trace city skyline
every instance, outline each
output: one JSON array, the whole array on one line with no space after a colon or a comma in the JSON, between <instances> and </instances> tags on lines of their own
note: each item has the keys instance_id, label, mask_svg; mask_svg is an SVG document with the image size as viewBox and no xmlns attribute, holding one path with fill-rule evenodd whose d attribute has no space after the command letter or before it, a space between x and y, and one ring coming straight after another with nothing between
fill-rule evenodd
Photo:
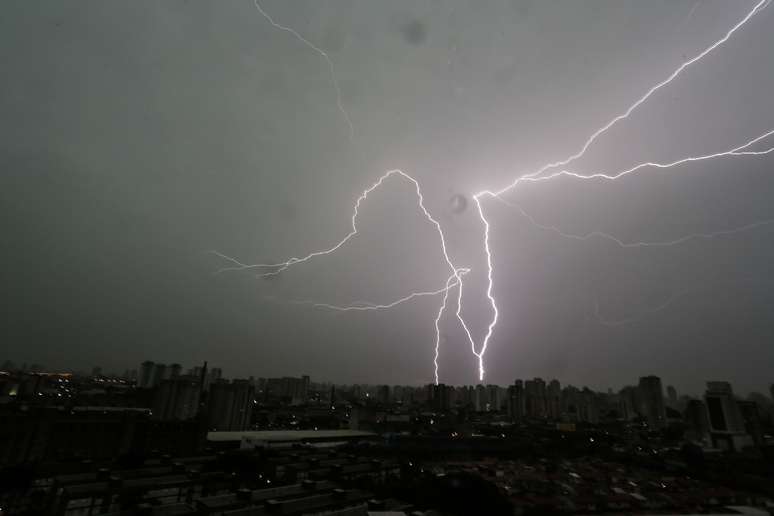
<instances>
[{"instance_id":1,"label":"city skyline","mask_svg":"<svg viewBox=\"0 0 774 516\"><path fill-rule=\"evenodd\" d=\"M7 359L0 363L0 371L24 371L30 373L43 372L49 374L72 374L88 377L114 378L134 381L138 387L157 387L162 380L179 378L201 379L204 373L207 383L220 379L229 380L248 380L252 382L266 381L270 379L308 378L314 385L347 386L358 386L370 388L375 390L386 386L390 388L407 388L421 389L430 386L433 382L419 383L415 384L371 381L357 382L339 381L335 379L319 378L303 374L272 375L268 374L232 374L215 364L205 361L200 364L185 365L178 362L169 363L146 360L120 371L109 371L98 365L60 369L50 368L36 362L17 362ZM651 372L636 376L619 385L601 385L577 384L557 377L523 376L502 384L485 382L478 382L463 384L439 383L450 388L462 388L495 387L506 389L519 382L542 381L546 383L558 382L562 388L567 387L582 389L591 389L594 393L606 394L611 392L619 394L630 388L637 387L637 378L656 378L661 386L662 397L667 400L698 398L709 383L734 383L722 378L707 378L695 389L680 389L677 384ZM774 380L754 390L735 389L738 396L762 395L774 399Z\"/></svg>"},{"instance_id":2,"label":"city skyline","mask_svg":"<svg viewBox=\"0 0 774 516\"><path fill-rule=\"evenodd\" d=\"M754 1L651 4L597 0L553 5L525 1L475 7L456 0L428 7L405 1L357 7L342 1L323 6L261 2L264 17L251 1L220 7L181 2L102 6L12 3L0 34L4 48L25 48L6 57L8 79L0 88L2 230L9 242L0 260L5 297L0 337L14 359L67 367L88 361L118 371L151 355L166 363L184 355L197 363L214 356L237 376L305 373L345 381L421 384L434 380L434 327L440 296L423 297L382 312L337 313L321 307L388 303L413 291L436 291L448 280L436 232L418 208L412 183L389 180L363 204L357 237L335 255L271 278L257 279L251 273L212 274L227 264L210 250L245 260L274 263L332 245L348 233L353 200L387 171L399 168L421 183L426 207L442 227L454 266L466 267L466 319L478 350L491 321L481 223L472 194L571 154L598 128L754 12L745 25L595 143L571 170L585 175L623 170L647 161L666 163L734 148L771 130L772 114L765 103L774 81L767 63L773 9ZM699 391L706 378L728 379L742 392L760 391L771 381L768 366L774 359L770 263L774 262L771 157L746 155L704 161L600 184L566 178L539 187L529 183L502 203L487 202L500 320L490 343L487 383L506 385L516 377L568 378L571 383L602 389L652 371L670 379L679 391ZM440 324L440 382L474 384L478 362L450 307ZM320 54L276 24L297 30ZM675 245L629 246L619 244L678 241ZM336 92L323 55L335 65ZM766 140L749 151L766 151Z\"/></svg>"}]
</instances>

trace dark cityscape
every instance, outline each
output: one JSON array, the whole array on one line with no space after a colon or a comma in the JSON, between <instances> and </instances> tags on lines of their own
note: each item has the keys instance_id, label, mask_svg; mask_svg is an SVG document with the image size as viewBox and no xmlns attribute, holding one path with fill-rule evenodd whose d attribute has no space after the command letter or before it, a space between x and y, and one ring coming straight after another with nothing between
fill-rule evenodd
<instances>
[{"instance_id":1,"label":"dark cityscape","mask_svg":"<svg viewBox=\"0 0 774 516\"><path fill-rule=\"evenodd\" d=\"M774 0L5 0L0 19L0 516L327 516L774 515Z\"/></svg>"},{"instance_id":2,"label":"dark cityscape","mask_svg":"<svg viewBox=\"0 0 774 516\"><path fill-rule=\"evenodd\" d=\"M539 378L516 380L510 385L453 386L435 383L423 386L347 385L313 381L309 376L273 378L228 378L219 367L145 362L121 375L105 374L96 366L89 373L57 372L6 361L0 373L0 447L3 509L10 514L79 514L240 515L285 514L367 515L372 514L770 514L774 509L774 392L738 397L727 381L708 381L704 394L681 394L654 375L644 376L621 388L600 392Z\"/></svg>"}]
</instances>

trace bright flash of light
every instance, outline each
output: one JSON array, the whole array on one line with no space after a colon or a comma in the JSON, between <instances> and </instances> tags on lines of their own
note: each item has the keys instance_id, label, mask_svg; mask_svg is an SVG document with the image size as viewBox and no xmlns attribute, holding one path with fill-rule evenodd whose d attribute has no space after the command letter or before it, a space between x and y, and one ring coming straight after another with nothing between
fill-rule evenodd
<instances>
[{"instance_id":1,"label":"bright flash of light","mask_svg":"<svg viewBox=\"0 0 774 516\"><path fill-rule=\"evenodd\" d=\"M537 170L531 173L516 179L510 184L495 192L486 191L481 193L487 193L498 196L512 189L519 183L520 179L537 176L550 169L564 166L583 156L588 149L596 140L600 136L620 121L629 117L633 111L641 105L657 91L670 83L687 68L697 62L722 45L736 32L761 10L766 7L770 0L760 0L747 15L730 29L723 37L716 41L694 57L684 62L665 79L653 86L643 95L633 103L623 112L595 131L585 142L579 151L562 160L544 165Z\"/></svg>"},{"instance_id":2,"label":"bright flash of light","mask_svg":"<svg viewBox=\"0 0 774 516\"><path fill-rule=\"evenodd\" d=\"M484 249L487 261L487 274L488 280L487 295L493 314L479 352L473 351L479 361L479 380L484 381L483 357L498 319L499 312L496 301L492 293L493 287L493 278L492 255L489 243L490 226L480 202L483 197L498 197L512 190L522 181L534 181L551 179L564 175L571 175L583 179L597 178L616 179L635 170L629 170L614 176L607 176L603 174L584 176L564 171L546 176L546 179L540 176L547 170L565 166L583 156L591 145L603 134L620 121L628 118L634 110L641 105L660 89L670 83L687 68L700 60L723 44L754 16L767 6L770 0L761 0L736 24L721 38L690 59L685 61L666 78L649 89L623 112L592 133L582 146L579 151L562 160L546 164L533 172L516 178L513 182L499 190L483 190L473 195L484 229ZM686 158L685 161L696 161L691 158ZM668 166L676 166L676 162ZM745 146L736 149L737 151Z\"/></svg>"},{"instance_id":3,"label":"bright flash of light","mask_svg":"<svg viewBox=\"0 0 774 516\"><path fill-rule=\"evenodd\" d=\"M614 180L645 168L670 168L686 163L725 156L764 155L773 152L774 148L763 151L753 151L745 150L754 143L774 133L771 131L735 149L710 155L690 157L669 163L644 163L615 174L605 174L599 173L587 175L563 170L544 175L546 171L565 166L582 157L597 139L619 122L626 119L656 92L673 81L686 69L696 63L722 45L736 32L768 5L771 0L761 0L721 38L690 59L686 60L666 78L649 89L624 111L593 132L577 152L562 160L546 164L531 173L520 176L499 190L482 190L473 196L483 227L483 248L486 257L488 282L486 293L493 314L478 352L475 342L461 313L462 309L463 285L462 277L469 269L455 267L450 260L441 226L425 208L419 183L409 175L399 170L388 171L382 176L357 199L351 221L351 230L341 241L329 248L311 253L301 258L292 258L284 262L269 264L246 264L217 252L213 252L231 263L231 267L222 268L218 272L254 269L270 270L259 275L264 276L279 274L292 266L317 257L334 253L359 232L356 223L359 207L369 194L391 176L398 175L414 184L420 208L425 216L437 229L444 258L451 272L444 289L431 292L416 292L387 305L359 304L346 307L318 304L325 307L343 311L363 311L387 308L423 295L445 294L436 319L435 375L438 383L438 352L440 341L439 323L446 308L449 290L458 286L456 316L465 332L474 354L478 359L479 380L484 381L484 355L498 321L499 311L493 293L494 286L492 256L490 245L490 224L485 215L481 201L486 197L497 198L512 190L521 182L539 182L565 177ZM273 27L290 33L321 56L328 65L333 85L336 91L338 108L349 125L351 138L355 133L349 117L341 102L341 93L333 64L327 53L310 42L294 29L275 22L261 7L258 0L254 0L255 7ZM651 245L673 245L692 238L709 238L723 234L743 231L770 221L761 221L744 227L712 233L690 235L671 242L628 244L610 237L624 247ZM609 236L598 231L585 236L565 235L574 238L586 238L594 235Z\"/></svg>"},{"instance_id":4,"label":"bright flash of light","mask_svg":"<svg viewBox=\"0 0 774 516\"><path fill-rule=\"evenodd\" d=\"M260 278L278 274L292 266L320 256L331 254L340 248L358 233L357 220L360 206L367 198L369 194L382 185L384 181L393 176L398 176L412 183L415 189L419 207L426 219L434 225L439 236L440 244L444 259L451 271L458 289L456 316L465 333L475 354L475 346L473 337L466 323L461 314L463 288L462 275L470 269L455 267L450 258L447 249L444 234L439 222L431 215L425 206L424 199L420 186L417 180L401 170L395 169L387 172L361 194L356 200L351 219L351 231L342 239L334 245L326 249L312 252L301 258L292 258L284 262L269 264L245 264L233 258L216 251L211 251L216 255L231 262L235 266L219 269L218 273L229 271L238 271L252 269L273 268L273 271L259 274ZM360 307L352 306L350 311L362 311L369 306ZM446 306L446 296L444 296L444 302L439 314L440 319ZM409 295L409 298L418 297ZM436 341L440 338L437 334Z\"/></svg>"}]
</instances>

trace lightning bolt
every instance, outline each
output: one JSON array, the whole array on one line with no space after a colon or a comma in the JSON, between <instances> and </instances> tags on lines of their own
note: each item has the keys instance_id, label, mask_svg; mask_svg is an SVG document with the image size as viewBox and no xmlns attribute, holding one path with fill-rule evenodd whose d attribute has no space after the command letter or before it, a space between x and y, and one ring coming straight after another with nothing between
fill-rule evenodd
<instances>
[{"instance_id":1,"label":"lightning bolt","mask_svg":"<svg viewBox=\"0 0 774 516\"><path fill-rule=\"evenodd\" d=\"M565 166L583 156L591 145L602 135L619 122L628 118L632 112L645 102L656 92L673 81L686 69L722 45L754 16L767 6L770 0L761 0L736 24L721 38L690 59L684 62L665 79L653 86L623 112L592 133L582 146L579 151L562 160L546 164L533 172L519 177L498 191L482 190L473 196L484 230L484 249L486 257L488 282L487 295L493 314L479 351L473 350L479 361L479 380L484 381L483 357L498 320L499 311L493 293L493 278L492 255L489 243L490 224L485 215L481 203L482 197L498 197L515 188L522 181L530 181L547 180L566 175L584 179L598 178L613 179L626 175L646 166L658 166L658 164L645 164L612 176L597 174L586 176L565 171L561 171L541 178L541 174L551 169ZM680 162L696 161L696 158L686 158ZM735 149L736 153L745 146ZM676 162L667 166L677 166Z\"/></svg>"},{"instance_id":2,"label":"lightning bolt","mask_svg":"<svg viewBox=\"0 0 774 516\"><path fill-rule=\"evenodd\" d=\"M300 258L294 257L284 262L264 264L246 264L216 251L215 254L231 263L229 267L222 268L218 272L247 270L252 269L269 270L258 275L267 276L278 274L297 264L305 262L313 258L334 253L358 233L357 222L358 209L367 196L391 176L398 175L414 184L419 206L425 216L437 229L444 258L451 272L444 289L428 292L415 292L394 302L383 305L369 304L355 304L343 307L318 303L317 306L343 311L361 311L385 309L421 296L444 294L443 301L435 320L436 340L434 363L436 384L438 380L438 358L440 342L440 322L447 305L449 291L457 286L457 307L456 316L468 339L473 353L478 359L479 380L484 381L484 355L499 318L499 310L493 293L494 279L492 254L490 246L490 224L485 215L482 200L487 197L500 199L502 195L514 189L522 182L540 182L565 177L587 180L596 179L614 180L646 168L672 168L686 163L727 156L759 156L769 154L774 148L763 151L746 151L753 144L774 133L771 131L729 151L686 158L668 163L646 162L614 174L598 173L587 175L564 170L544 175L548 170L566 166L582 157L595 141L619 122L626 119L655 93L672 82L686 69L699 61L719 47L769 4L770 0L761 0L738 22L719 39L692 58L685 61L666 78L649 89L626 109L591 134L578 151L562 160L545 164L533 172L518 177L500 190L485 189L473 195L479 217L483 226L483 248L486 256L487 274L487 285L486 294L493 314L478 351L473 337L462 315L463 284L462 277L471 269L455 267L449 257L442 228L425 207L422 193L418 181L400 170L389 170L361 194L356 201L351 219L351 231L340 241L327 249L312 252ZM261 7L258 0L254 0L255 7L273 27L288 32L317 53L326 61L337 96L337 106L350 127L350 140L355 134L349 117L341 101L341 94L333 63L326 52L313 44L292 28L277 23ZM652 245L674 245L693 238L712 238L719 235L740 232L772 221L761 221L742 227L713 233L689 235L673 241L649 243L641 242L628 244L602 232L594 232L584 236L565 234L556 228L545 226L565 236L582 239L598 236L609 237L624 247L632 247Z\"/></svg>"},{"instance_id":3,"label":"lightning bolt","mask_svg":"<svg viewBox=\"0 0 774 516\"><path fill-rule=\"evenodd\" d=\"M762 156L774 152L774 147L760 151L748 151L744 150L758 142L774 134L774 130L771 130L739 146L727 151L698 156L688 157L666 163L648 162L639 164L630 168L612 174L608 173L597 173L586 175L565 170L559 171L548 175L536 177L528 177L526 176L520 179L526 182L540 182L555 179L562 176L571 177L579 179L592 179L615 180L646 168L655 168L666 169L676 167L687 163L698 162L717 158L735 156Z\"/></svg>"},{"instance_id":4,"label":"lightning bolt","mask_svg":"<svg viewBox=\"0 0 774 516\"><path fill-rule=\"evenodd\" d=\"M351 216L351 229L345 237L330 247L319 251L314 251L302 257L293 257L286 261L277 263L268 263L246 264L217 251L212 251L212 253L234 264L234 266L221 268L217 272L239 271L251 269L275 269L258 275L262 277L276 275L297 264L306 262L314 258L334 253L343 246L358 233L357 220L362 203L367 199L369 194L381 186L389 178L396 175L405 179L412 183L415 187L420 208L426 217L437 227L441 239L442 249L447 262L452 270L456 270L448 256L446 249L443 233L438 222L433 218L424 206L424 201L419 184L413 177L400 170L395 169L385 173L380 177L357 198Z\"/></svg>"},{"instance_id":5,"label":"lightning bolt","mask_svg":"<svg viewBox=\"0 0 774 516\"><path fill-rule=\"evenodd\" d=\"M444 259L450 270L458 288L456 316L475 354L475 344L470 330L461 314L463 289L462 275L470 269L455 267L449 256L443 231L438 221L430 214L424 203L424 198L418 181L404 171L397 169L393 169L384 174L358 197L355 203L351 218L351 230L346 236L332 246L326 249L312 252L300 258L294 257L284 262L267 264L245 264L236 259L216 251L211 252L235 265L219 269L217 273L255 269L273 268L273 271L262 273L258 277L264 277L278 274L297 264L305 262L317 257L331 254L339 249L358 233L357 220L361 204L367 199L368 195L382 185L385 181L393 176L397 176L406 180L413 184L417 198L419 207L426 219L434 225L438 234ZM371 309L367 306L349 306L350 311L361 311ZM446 302L446 295L439 313L439 320L445 310ZM417 297L421 292L406 296L410 299ZM327 307L335 309L333 304ZM441 338L436 335L436 342Z\"/></svg>"},{"instance_id":6,"label":"lightning bolt","mask_svg":"<svg viewBox=\"0 0 774 516\"><path fill-rule=\"evenodd\" d=\"M503 199L499 197L497 199L508 206L515 208L534 226L540 229L551 232L565 238L582 241L598 238L610 241L622 248L665 247L669 247L700 239L710 240L719 237L741 233L774 223L774 218L760 220L740 226L711 232L701 232L693 233L669 240L653 241L644 241L626 242L616 236L600 231L593 231L582 234L567 233L557 226L543 224L538 221L518 204Z\"/></svg>"},{"instance_id":7,"label":"lightning bolt","mask_svg":"<svg viewBox=\"0 0 774 516\"><path fill-rule=\"evenodd\" d=\"M633 103L622 113L616 116L607 123L595 131L585 142L579 151L564 159L556 162L545 164L536 171L516 179L509 185L495 192L486 190L476 195L488 194L498 196L516 187L520 180L537 176L550 169L564 166L583 156L596 139L606 132L619 122L629 117L631 113L646 101L656 92L670 83L687 68L700 60L723 44L736 32L767 5L772 0L760 0L743 19L736 24L720 39L692 58L684 62L665 79L653 86L643 95Z\"/></svg>"},{"instance_id":8,"label":"lightning bolt","mask_svg":"<svg viewBox=\"0 0 774 516\"><path fill-rule=\"evenodd\" d=\"M293 28L277 23L262 7L258 0L254 0L254 5L258 12L275 28L282 31L288 32L305 45L321 56L327 64L332 84L335 90L337 107L342 116L348 125L350 142L354 139L355 129L350 117L343 105L341 91L334 65L328 53L308 40Z\"/></svg>"},{"instance_id":9,"label":"lightning bolt","mask_svg":"<svg viewBox=\"0 0 774 516\"><path fill-rule=\"evenodd\" d=\"M433 291L414 292L390 303L384 304L376 304L368 302L359 301L346 306L342 306L325 303L317 303L305 301L295 303L298 304L311 304L315 307L345 312L354 311L372 311L389 309L416 298L428 296L434 296L444 293L443 300L435 320L435 336L434 357L433 361L434 365L434 379L436 386L439 382L439 366L438 361L440 349L440 321L446 308L448 300L448 294L451 289L461 284L456 278L458 273L460 277L470 272L470 268L458 268L447 280L444 288Z\"/></svg>"},{"instance_id":10,"label":"lightning bolt","mask_svg":"<svg viewBox=\"0 0 774 516\"><path fill-rule=\"evenodd\" d=\"M389 309L417 298L437 296L442 293L448 294L449 290L457 286L459 282L455 280L457 273L460 277L471 271L467 268L460 268L455 271L457 272L449 277L444 287L433 291L425 291L413 292L392 302L384 304L378 304L367 302L355 302L349 305L337 305L325 303L305 301L297 302L297 304L310 304L314 307L344 312L355 311L373 311Z\"/></svg>"}]
</instances>

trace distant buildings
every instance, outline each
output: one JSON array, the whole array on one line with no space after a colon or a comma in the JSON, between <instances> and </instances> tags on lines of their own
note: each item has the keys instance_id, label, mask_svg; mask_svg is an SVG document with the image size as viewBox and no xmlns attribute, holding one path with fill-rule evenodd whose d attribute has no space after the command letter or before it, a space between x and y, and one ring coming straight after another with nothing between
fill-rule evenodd
<instances>
[{"instance_id":1,"label":"distant buildings","mask_svg":"<svg viewBox=\"0 0 774 516\"><path fill-rule=\"evenodd\" d=\"M676 389L671 385L667 386L667 392L668 406L671 408L676 408L678 405L678 397Z\"/></svg>"},{"instance_id":2,"label":"distant buildings","mask_svg":"<svg viewBox=\"0 0 774 516\"><path fill-rule=\"evenodd\" d=\"M182 366L178 363L174 363L174 364L169 365L169 378L173 378L172 379L176 378L181 375L182 370Z\"/></svg>"},{"instance_id":3,"label":"distant buildings","mask_svg":"<svg viewBox=\"0 0 774 516\"><path fill-rule=\"evenodd\" d=\"M709 420L710 430L713 445L718 448L730 450L739 450L746 446L751 446L753 442L751 436L746 433L745 422L738 404L733 394L731 386L728 382L716 381L707 382L707 390L704 397L706 403Z\"/></svg>"},{"instance_id":4,"label":"distant buildings","mask_svg":"<svg viewBox=\"0 0 774 516\"><path fill-rule=\"evenodd\" d=\"M160 385L165 380L170 379L174 379L182 375L182 366L178 363L166 364L149 361L144 361L140 366L139 372L137 380L137 387L145 389L151 389ZM200 378L202 369L200 366L189 370L188 376L196 378ZM220 369L214 368L211 373L215 373L215 378L220 378L222 373ZM205 382L205 391L208 382Z\"/></svg>"},{"instance_id":5,"label":"distant buildings","mask_svg":"<svg viewBox=\"0 0 774 516\"><path fill-rule=\"evenodd\" d=\"M694 399L687 402L684 414L684 418L686 425L686 439L693 441L702 442L706 441L709 436L709 432L710 428L706 405L702 400Z\"/></svg>"},{"instance_id":6,"label":"distant buildings","mask_svg":"<svg viewBox=\"0 0 774 516\"><path fill-rule=\"evenodd\" d=\"M546 390L546 402L547 416L553 420L558 420L561 413L561 383L555 379L550 381Z\"/></svg>"},{"instance_id":7,"label":"distant buildings","mask_svg":"<svg viewBox=\"0 0 774 516\"><path fill-rule=\"evenodd\" d=\"M140 366L139 376L139 380L137 386L140 388L149 388L153 387L154 371L155 367L155 363L152 361L144 361Z\"/></svg>"},{"instance_id":8,"label":"distant buildings","mask_svg":"<svg viewBox=\"0 0 774 516\"><path fill-rule=\"evenodd\" d=\"M158 386L161 382L163 380L167 378L166 373L167 375L167 367L165 364L161 364L157 363L155 366L153 374L153 378L151 387Z\"/></svg>"},{"instance_id":9,"label":"distant buildings","mask_svg":"<svg viewBox=\"0 0 774 516\"><path fill-rule=\"evenodd\" d=\"M211 430L224 431L241 431L249 428L255 399L255 387L247 380L234 380L230 382L222 379L211 383L208 398L208 426Z\"/></svg>"},{"instance_id":10,"label":"distant buildings","mask_svg":"<svg viewBox=\"0 0 774 516\"><path fill-rule=\"evenodd\" d=\"M265 384L265 398L269 399L271 398L280 399L294 405L307 403L310 385L310 377L305 375L299 378L292 377L272 378L266 379Z\"/></svg>"},{"instance_id":11,"label":"distant buildings","mask_svg":"<svg viewBox=\"0 0 774 516\"><path fill-rule=\"evenodd\" d=\"M547 409L547 403L546 386L545 381L540 378L535 378L532 380L528 380L524 382L525 394L525 399L526 413L530 418L539 419L546 419L548 414Z\"/></svg>"},{"instance_id":12,"label":"distant buildings","mask_svg":"<svg viewBox=\"0 0 774 516\"><path fill-rule=\"evenodd\" d=\"M657 429L664 428L666 421L664 402L664 395L661 381L659 377L650 375L640 378L638 387L639 403L639 412L646 420L650 427Z\"/></svg>"},{"instance_id":13,"label":"distant buildings","mask_svg":"<svg viewBox=\"0 0 774 516\"><path fill-rule=\"evenodd\" d=\"M514 384L508 388L508 416L512 422L519 422L523 420L525 416L525 394L522 380L515 380Z\"/></svg>"},{"instance_id":14,"label":"distant buildings","mask_svg":"<svg viewBox=\"0 0 774 516\"><path fill-rule=\"evenodd\" d=\"M428 392L428 400L434 411L446 411L450 409L451 405L451 397L453 390L453 388L441 383L442 384L431 384L427 386ZM484 392L483 385L482 387L481 391Z\"/></svg>"},{"instance_id":15,"label":"distant buildings","mask_svg":"<svg viewBox=\"0 0 774 516\"><path fill-rule=\"evenodd\" d=\"M188 376L178 377L161 381L155 395L153 405L153 418L160 420L178 420L182 421L192 419L197 415L199 409L201 386L199 379Z\"/></svg>"}]
</instances>

